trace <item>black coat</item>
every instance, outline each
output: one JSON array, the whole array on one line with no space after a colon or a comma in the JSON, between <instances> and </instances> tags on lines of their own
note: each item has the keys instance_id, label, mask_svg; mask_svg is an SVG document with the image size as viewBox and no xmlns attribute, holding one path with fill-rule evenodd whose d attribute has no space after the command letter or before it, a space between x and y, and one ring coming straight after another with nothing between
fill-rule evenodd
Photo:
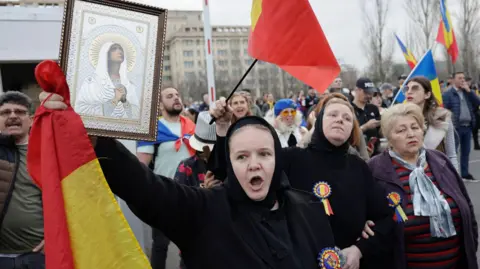
<instances>
[{"instance_id":1,"label":"black coat","mask_svg":"<svg viewBox=\"0 0 480 269\"><path fill-rule=\"evenodd\" d=\"M100 138L95 149L106 178L113 192L128 203L138 217L146 223L160 230L180 248L186 265L189 269L237 269L288 268L272 262L272 255L285 255L281 253L265 253L266 244L251 226L251 224L239 214L236 206L230 201L224 188L202 189L184 186L169 179L155 174L143 164L120 143L110 139ZM334 247L334 241L327 217L318 202L311 194L286 189L283 194L283 200L281 208L285 215L289 235L293 248L291 252L301 264L302 269L319 268L316 257L325 247Z\"/></svg>"}]
</instances>

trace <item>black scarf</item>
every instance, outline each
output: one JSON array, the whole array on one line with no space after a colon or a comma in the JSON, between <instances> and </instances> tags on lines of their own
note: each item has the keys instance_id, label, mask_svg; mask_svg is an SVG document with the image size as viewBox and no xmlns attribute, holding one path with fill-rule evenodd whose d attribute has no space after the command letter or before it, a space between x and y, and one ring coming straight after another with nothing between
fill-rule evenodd
<instances>
[{"instance_id":1,"label":"black scarf","mask_svg":"<svg viewBox=\"0 0 480 269\"><path fill-rule=\"evenodd\" d=\"M329 156L325 159L328 163L337 164L337 165L345 162L345 157L348 153L350 137L346 142L339 146L336 146L329 142L325 135L323 131L323 120L325 109L322 109L318 115L315 124L315 129L312 135L311 141L309 145L308 144L308 149L319 154L324 154ZM351 135L353 135L353 130Z\"/></svg>"},{"instance_id":2,"label":"black scarf","mask_svg":"<svg viewBox=\"0 0 480 269\"><path fill-rule=\"evenodd\" d=\"M225 150L226 148L227 178L224 184L230 199L236 203L245 204L264 207L270 210L277 200L277 192L281 191L282 187L281 153L282 147L276 132L270 124L262 118L254 116L248 116L239 120L232 125L227 132ZM229 145L230 139L234 132L248 125L260 125L268 128L274 140L275 152L275 169L269 191L267 197L262 201L252 201L246 194L240 184L233 170L230 158Z\"/></svg>"},{"instance_id":3,"label":"black scarf","mask_svg":"<svg viewBox=\"0 0 480 269\"><path fill-rule=\"evenodd\" d=\"M290 186L284 182L287 181L281 168L281 155L282 147L276 132L271 125L262 118L253 116L249 116L241 119L234 123L227 132L225 149L226 147L227 177L224 185L232 205L232 209L236 212L234 225L244 239L270 268L279 268L280 266L286 268L296 268L296 259L292 254L292 244L289 233L283 204L284 200L284 190ZM274 140L275 154L275 168L270 187L266 198L262 201L252 201L247 195L241 186L233 170L230 158L229 146L229 142L234 132L247 125L260 125L266 127L270 132ZM270 211L277 201L279 204L279 209L274 211Z\"/></svg>"}]
</instances>

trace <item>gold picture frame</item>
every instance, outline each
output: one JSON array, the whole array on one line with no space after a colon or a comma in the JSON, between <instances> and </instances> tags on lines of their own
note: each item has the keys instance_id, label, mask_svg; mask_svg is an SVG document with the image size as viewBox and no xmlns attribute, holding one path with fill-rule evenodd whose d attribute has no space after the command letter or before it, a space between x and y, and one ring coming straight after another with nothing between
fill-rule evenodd
<instances>
[{"instance_id":1,"label":"gold picture frame","mask_svg":"<svg viewBox=\"0 0 480 269\"><path fill-rule=\"evenodd\" d=\"M80 114L87 130L90 135L133 140L155 141L159 114L160 90L162 82L163 58L167 16L167 10L127 1L109 0L65 0L60 50L59 63L66 76L70 89L71 103L74 110Z\"/></svg>"}]
</instances>

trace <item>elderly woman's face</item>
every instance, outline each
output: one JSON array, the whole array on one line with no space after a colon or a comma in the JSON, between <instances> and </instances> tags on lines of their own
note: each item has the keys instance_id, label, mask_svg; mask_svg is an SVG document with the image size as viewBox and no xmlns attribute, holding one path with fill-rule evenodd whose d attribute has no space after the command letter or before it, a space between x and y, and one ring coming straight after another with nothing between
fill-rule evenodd
<instances>
[{"instance_id":1,"label":"elderly woman's face","mask_svg":"<svg viewBox=\"0 0 480 269\"><path fill-rule=\"evenodd\" d=\"M326 107L324 113L322 125L323 132L328 141L335 146L339 146L343 144L348 140L351 135L353 127L353 121L354 119L353 114L349 107L343 104L331 104Z\"/></svg>"},{"instance_id":2,"label":"elderly woman's face","mask_svg":"<svg viewBox=\"0 0 480 269\"><path fill-rule=\"evenodd\" d=\"M261 201L265 199L268 194L275 168L275 153L274 140L271 133L267 130L262 129L254 126L246 126L236 131L231 138L229 142L231 163L235 174L242 188L250 199L254 201Z\"/></svg>"},{"instance_id":3,"label":"elderly woman's face","mask_svg":"<svg viewBox=\"0 0 480 269\"><path fill-rule=\"evenodd\" d=\"M413 81L412 81L407 84L407 87L405 91L406 100L407 102L411 102L415 104L420 105L424 104L426 100L430 98L431 94L431 92L425 93L425 89L422 86L422 85L417 82Z\"/></svg>"},{"instance_id":4,"label":"elderly woman's face","mask_svg":"<svg viewBox=\"0 0 480 269\"><path fill-rule=\"evenodd\" d=\"M401 156L417 154L419 150L423 144L423 128L419 124L413 117L409 116L403 116L396 119L390 132L388 140L393 150Z\"/></svg>"},{"instance_id":5,"label":"elderly woman's face","mask_svg":"<svg viewBox=\"0 0 480 269\"><path fill-rule=\"evenodd\" d=\"M233 113L237 119L239 119L245 117L248 112L248 104L247 100L245 96L238 95L233 97L230 104L232 108L233 112Z\"/></svg>"}]
</instances>

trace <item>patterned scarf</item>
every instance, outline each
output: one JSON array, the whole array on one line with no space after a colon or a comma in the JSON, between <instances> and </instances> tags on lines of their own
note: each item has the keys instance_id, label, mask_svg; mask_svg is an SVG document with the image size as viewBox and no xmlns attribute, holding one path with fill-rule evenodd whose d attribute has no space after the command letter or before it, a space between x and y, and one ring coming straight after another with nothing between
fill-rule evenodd
<instances>
[{"instance_id":1,"label":"patterned scarf","mask_svg":"<svg viewBox=\"0 0 480 269\"><path fill-rule=\"evenodd\" d=\"M412 194L413 207L415 216L426 216L430 217L430 229L432 237L447 238L456 235L456 231L452 219L450 206L439 190L425 173L424 169L427 164L426 159L426 151L422 148L419 155L416 166L412 165L401 158L398 154L391 150L389 150L389 155L397 161L404 167L412 171L409 176L409 184Z\"/></svg>"}]
</instances>

